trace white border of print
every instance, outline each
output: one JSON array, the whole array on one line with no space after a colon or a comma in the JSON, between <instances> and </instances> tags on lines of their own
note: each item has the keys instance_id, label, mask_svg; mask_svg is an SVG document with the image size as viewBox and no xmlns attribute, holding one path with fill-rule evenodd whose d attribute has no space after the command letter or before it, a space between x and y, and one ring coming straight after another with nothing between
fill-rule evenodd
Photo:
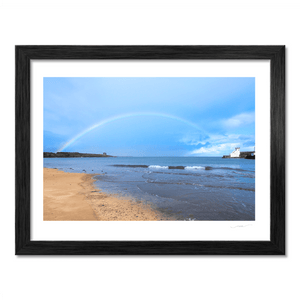
<instances>
[{"instance_id":1,"label":"white border of print","mask_svg":"<svg viewBox=\"0 0 300 300\"><path fill-rule=\"evenodd\" d=\"M138 241L147 240L168 241L172 240L195 241L229 240L234 241L270 241L270 64L269 60L177 60L173 61L157 60L146 61L118 60L81 61L77 60L66 61L50 60L31 60L31 240L96 240L123 241L134 240ZM43 77L255 77L256 97L255 103L256 146L255 221L204 221L187 222L171 221L159 222L103 221L43 221Z\"/></svg>"}]
</instances>

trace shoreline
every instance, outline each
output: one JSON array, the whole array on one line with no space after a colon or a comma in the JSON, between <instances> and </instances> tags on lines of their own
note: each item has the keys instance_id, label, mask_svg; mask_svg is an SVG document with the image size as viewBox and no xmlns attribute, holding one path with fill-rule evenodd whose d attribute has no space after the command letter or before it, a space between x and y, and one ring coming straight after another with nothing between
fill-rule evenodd
<instances>
[{"instance_id":1,"label":"shoreline","mask_svg":"<svg viewBox=\"0 0 300 300\"><path fill-rule=\"evenodd\" d=\"M43 220L46 221L133 221L150 221L167 220L163 214L155 210L148 204L146 204L141 201L135 201L130 198L121 197L116 194L107 194L96 188L93 183L96 181L93 177L100 174L69 173L52 168L43 168L44 175L43 206Z\"/></svg>"}]
</instances>

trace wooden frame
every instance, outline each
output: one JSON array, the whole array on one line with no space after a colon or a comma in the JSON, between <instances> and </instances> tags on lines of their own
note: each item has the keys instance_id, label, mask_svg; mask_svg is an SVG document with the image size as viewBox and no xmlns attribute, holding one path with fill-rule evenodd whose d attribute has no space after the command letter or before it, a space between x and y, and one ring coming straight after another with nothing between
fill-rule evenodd
<instances>
[{"instance_id":1,"label":"wooden frame","mask_svg":"<svg viewBox=\"0 0 300 300\"><path fill-rule=\"evenodd\" d=\"M16 46L15 52L16 56L15 72L16 80L16 135L15 139L16 145L16 170L15 177L16 181L15 240L15 255L22 255L285 255L285 249L285 46ZM58 60L77 59L179 59L260 59L270 60L271 70L271 150L270 175L271 191L270 241L30 241L30 63L31 59L54 59Z\"/></svg>"}]
</instances>

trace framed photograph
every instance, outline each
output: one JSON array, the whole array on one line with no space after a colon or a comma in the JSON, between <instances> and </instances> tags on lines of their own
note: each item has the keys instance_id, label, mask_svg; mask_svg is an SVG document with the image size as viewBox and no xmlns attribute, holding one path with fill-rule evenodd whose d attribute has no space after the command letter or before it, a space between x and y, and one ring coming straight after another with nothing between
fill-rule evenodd
<instances>
[{"instance_id":1,"label":"framed photograph","mask_svg":"<svg viewBox=\"0 0 300 300\"><path fill-rule=\"evenodd\" d=\"M15 255L285 255L285 46L16 46L16 182Z\"/></svg>"}]
</instances>

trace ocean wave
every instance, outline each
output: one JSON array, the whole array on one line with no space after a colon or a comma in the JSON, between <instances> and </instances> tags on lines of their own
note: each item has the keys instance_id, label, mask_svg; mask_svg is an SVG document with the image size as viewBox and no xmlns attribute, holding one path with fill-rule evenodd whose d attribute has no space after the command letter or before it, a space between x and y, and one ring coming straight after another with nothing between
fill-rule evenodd
<instances>
[{"instance_id":1,"label":"ocean wave","mask_svg":"<svg viewBox=\"0 0 300 300\"><path fill-rule=\"evenodd\" d=\"M205 167L199 166L188 166L184 168L187 170L194 170L201 169L205 169Z\"/></svg>"},{"instance_id":2,"label":"ocean wave","mask_svg":"<svg viewBox=\"0 0 300 300\"><path fill-rule=\"evenodd\" d=\"M170 167L166 166L155 165L151 165L147 168L158 168L167 169Z\"/></svg>"},{"instance_id":3,"label":"ocean wave","mask_svg":"<svg viewBox=\"0 0 300 300\"><path fill-rule=\"evenodd\" d=\"M145 168L162 169L173 169L190 170L209 170L213 169L212 167L208 166L171 166L150 165L122 165L116 164L118 165L113 165L111 166L120 167L138 168Z\"/></svg>"}]
</instances>

